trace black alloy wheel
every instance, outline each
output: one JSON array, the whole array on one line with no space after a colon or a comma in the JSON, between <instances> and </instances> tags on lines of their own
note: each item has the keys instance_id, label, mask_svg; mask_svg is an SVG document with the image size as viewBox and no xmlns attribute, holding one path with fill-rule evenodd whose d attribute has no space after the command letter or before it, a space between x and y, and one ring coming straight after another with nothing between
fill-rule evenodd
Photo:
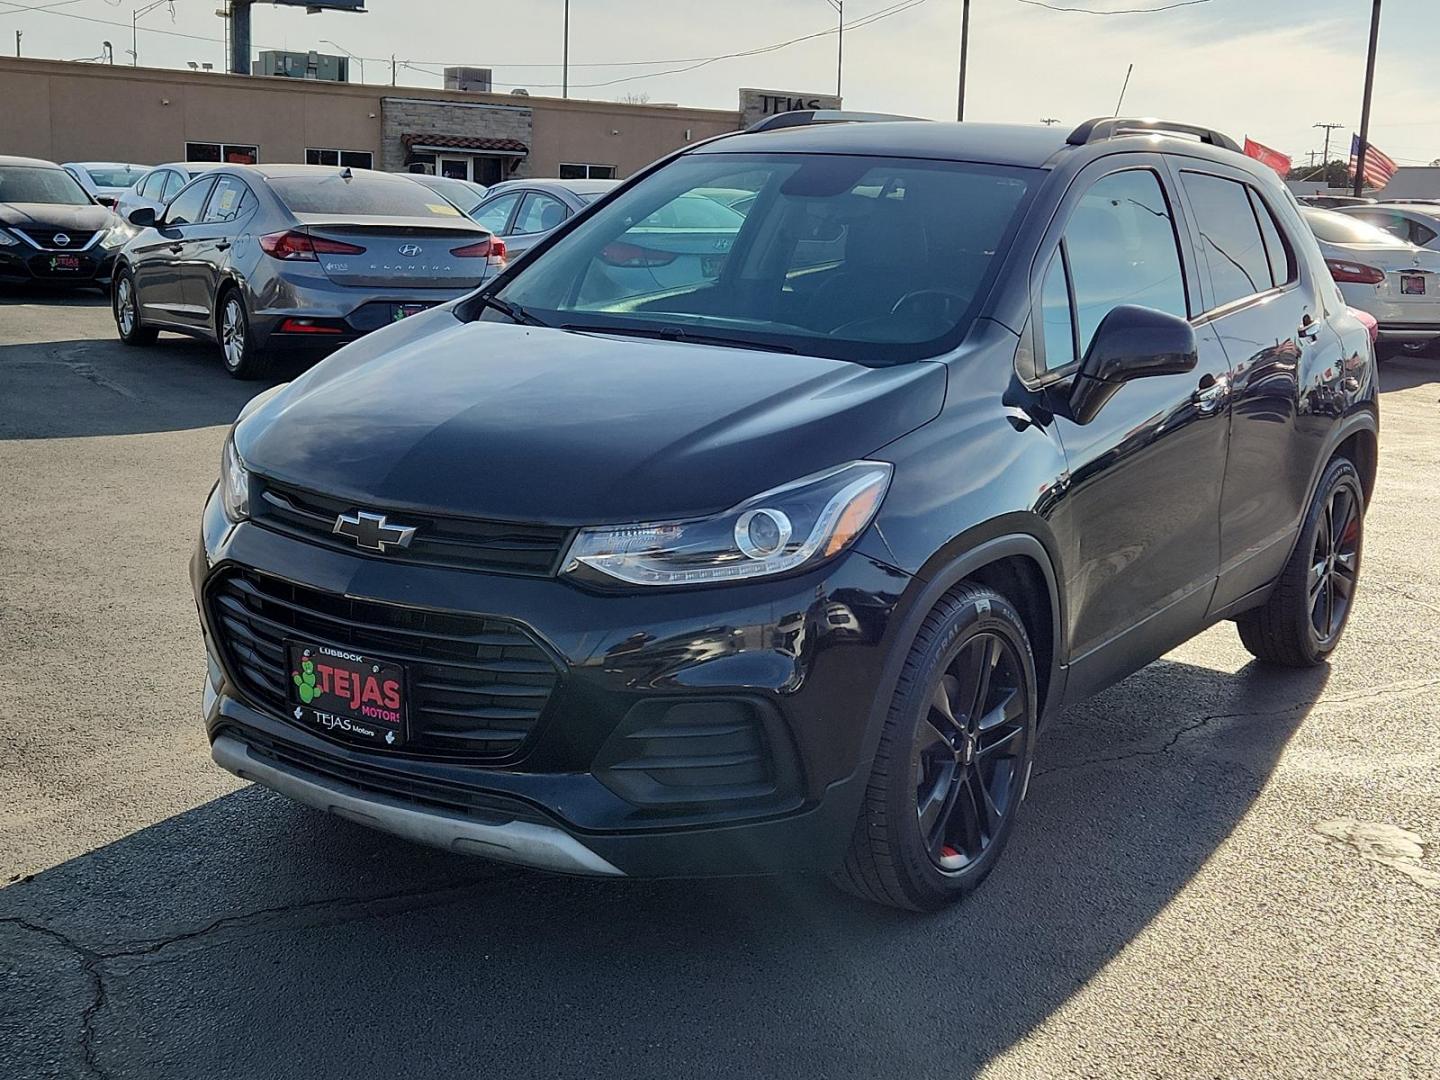
<instances>
[{"instance_id":1,"label":"black alloy wheel","mask_svg":"<svg viewBox=\"0 0 1440 1080\"><path fill-rule=\"evenodd\" d=\"M916 728L911 764L916 783L916 815L926 853L943 872L956 872L976 863L1001 832L1008 814L1015 809L1023 776L1021 770L1027 741L1029 705L1018 652L1011 643L996 633L982 632L969 639L936 683L927 714Z\"/></svg>"},{"instance_id":2,"label":"black alloy wheel","mask_svg":"<svg viewBox=\"0 0 1440 1080\"><path fill-rule=\"evenodd\" d=\"M1322 646L1334 642L1346 622L1358 579L1360 551L1361 519L1359 502L1350 486L1338 486L1329 493L1320 525L1315 534L1308 595L1312 624Z\"/></svg>"}]
</instances>

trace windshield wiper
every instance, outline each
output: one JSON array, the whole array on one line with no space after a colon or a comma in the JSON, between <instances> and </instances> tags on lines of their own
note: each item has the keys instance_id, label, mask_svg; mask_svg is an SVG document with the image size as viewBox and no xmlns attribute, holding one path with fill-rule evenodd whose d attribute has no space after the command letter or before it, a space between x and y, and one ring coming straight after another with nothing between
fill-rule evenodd
<instances>
[{"instance_id":1,"label":"windshield wiper","mask_svg":"<svg viewBox=\"0 0 1440 1080\"><path fill-rule=\"evenodd\" d=\"M782 344L761 342L751 339L708 333L700 333L681 327L669 325L660 327L598 326L575 324L566 324L560 328L569 331L639 337L686 343L716 345L760 351L794 354L795 348Z\"/></svg>"},{"instance_id":2,"label":"windshield wiper","mask_svg":"<svg viewBox=\"0 0 1440 1080\"><path fill-rule=\"evenodd\" d=\"M479 299L483 305L494 309L516 324L545 327L551 325L530 314L520 305L510 303L488 295L482 295Z\"/></svg>"}]
</instances>

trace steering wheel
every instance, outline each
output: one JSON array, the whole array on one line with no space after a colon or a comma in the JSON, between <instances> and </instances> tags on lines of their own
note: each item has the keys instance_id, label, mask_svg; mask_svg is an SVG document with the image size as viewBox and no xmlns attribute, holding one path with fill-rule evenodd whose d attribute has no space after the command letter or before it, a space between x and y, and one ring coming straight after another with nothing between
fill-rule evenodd
<instances>
[{"instance_id":1,"label":"steering wheel","mask_svg":"<svg viewBox=\"0 0 1440 1080\"><path fill-rule=\"evenodd\" d=\"M954 291L939 289L923 289L909 292L900 298L891 308L891 315L916 320L930 320L957 323L971 303L971 298Z\"/></svg>"}]
</instances>

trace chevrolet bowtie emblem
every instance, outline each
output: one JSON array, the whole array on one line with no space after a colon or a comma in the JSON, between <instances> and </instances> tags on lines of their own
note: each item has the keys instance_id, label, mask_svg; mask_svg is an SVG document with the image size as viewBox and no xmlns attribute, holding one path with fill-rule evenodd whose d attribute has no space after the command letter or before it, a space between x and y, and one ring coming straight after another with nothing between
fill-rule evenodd
<instances>
[{"instance_id":1,"label":"chevrolet bowtie emblem","mask_svg":"<svg viewBox=\"0 0 1440 1080\"><path fill-rule=\"evenodd\" d=\"M383 553L391 547L407 548L416 532L414 527L390 524L384 514L376 514L358 510L355 514L340 514L336 519L333 529L334 534L353 539L358 547Z\"/></svg>"}]
</instances>

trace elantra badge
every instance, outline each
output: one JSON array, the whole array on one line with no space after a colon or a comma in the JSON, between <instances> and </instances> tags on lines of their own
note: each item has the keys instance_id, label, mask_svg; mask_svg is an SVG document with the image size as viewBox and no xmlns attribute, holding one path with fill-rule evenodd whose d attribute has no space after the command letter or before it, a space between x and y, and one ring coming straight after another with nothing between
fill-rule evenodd
<instances>
[{"instance_id":1,"label":"elantra badge","mask_svg":"<svg viewBox=\"0 0 1440 1080\"><path fill-rule=\"evenodd\" d=\"M354 514L338 514L333 529L334 534L353 539L359 548L385 553L390 548L405 548L409 546L415 532L415 527L395 525L388 522L386 515L359 511Z\"/></svg>"},{"instance_id":2,"label":"elantra badge","mask_svg":"<svg viewBox=\"0 0 1440 1080\"><path fill-rule=\"evenodd\" d=\"M407 257L414 257L419 255L422 250L421 246L414 244L406 244L401 246L397 249L400 254Z\"/></svg>"}]
</instances>

